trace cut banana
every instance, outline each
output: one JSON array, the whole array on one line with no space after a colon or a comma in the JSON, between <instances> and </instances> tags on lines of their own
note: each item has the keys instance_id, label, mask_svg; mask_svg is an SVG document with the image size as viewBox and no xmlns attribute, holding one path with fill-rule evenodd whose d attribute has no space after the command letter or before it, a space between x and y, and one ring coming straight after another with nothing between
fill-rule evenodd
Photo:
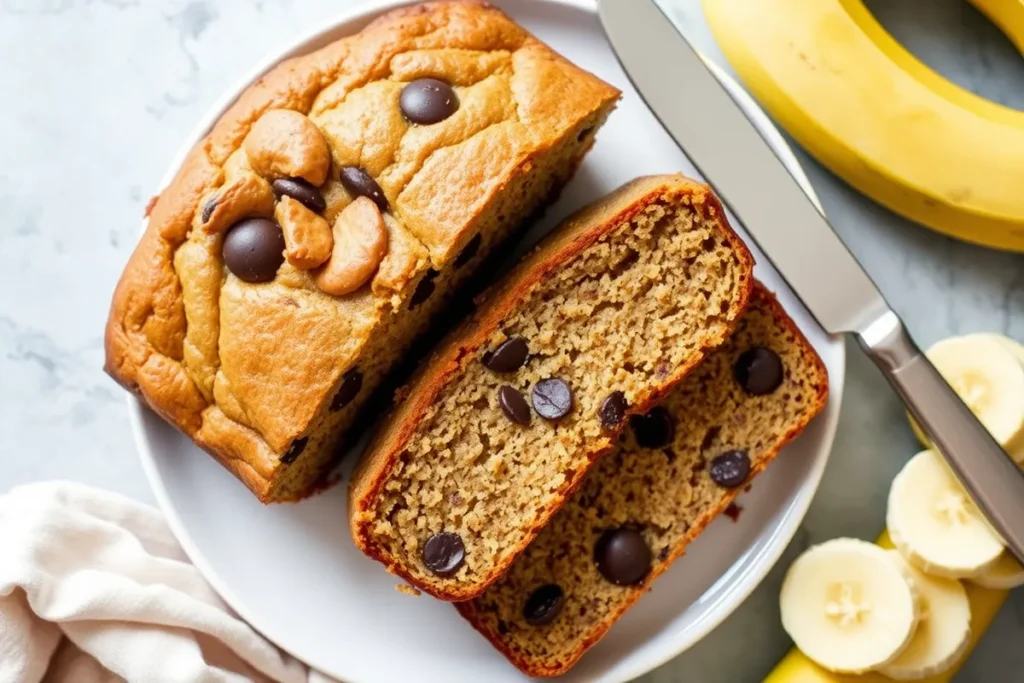
<instances>
[{"instance_id":1,"label":"cut banana","mask_svg":"<svg viewBox=\"0 0 1024 683\"><path fill-rule=\"evenodd\" d=\"M780 594L782 626L805 655L827 669L844 673L858 673L878 668L891 662L906 648L914 633L918 620L917 594L909 573L888 557L886 551L871 543L854 539L836 539L808 549L796 560L787 572Z\"/></svg>"},{"instance_id":2,"label":"cut banana","mask_svg":"<svg viewBox=\"0 0 1024 683\"><path fill-rule=\"evenodd\" d=\"M890 560L905 571L909 572L919 595L920 619L909 645L891 662L880 669L881 674L897 680L918 680L946 672L957 663L968 647L971 633L971 617L969 600L962 584L957 580L927 575L908 564L897 551L887 551Z\"/></svg>"},{"instance_id":3,"label":"cut banana","mask_svg":"<svg viewBox=\"0 0 1024 683\"><path fill-rule=\"evenodd\" d=\"M953 337L937 342L926 352L926 356L998 442L1013 455L1024 450L1024 355L1024 349L1011 339L991 334L974 334L958 337ZM930 442L912 418L911 425L917 438L929 448Z\"/></svg>"},{"instance_id":4,"label":"cut banana","mask_svg":"<svg viewBox=\"0 0 1024 683\"><path fill-rule=\"evenodd\" d=\"M1003 551L1003 544L938 454L929 449L916 455L906 464L893 481L888 499L887 524L891 538L899 551L911 564L928 573L951 578L967 578L979 575L995 563Z\"/></svg>"},{"instance_id":5,"label":"cut banana","mask_svg":"<svg viewBox=\"0 0 1024 683\"><path fill-rule=\"evenodd\" d=\"M1020 363L1024 364L1024 345L1017 341L1009 337L1000 334L991 333L982 335L997 342L1013 354L1017 358Z\"/></svg>"},{"instance_id":6,"label":"cut banana","mask_svg":"<svg viewBox=\"0 0 1024 683\"><path fill-rule=\"evenodd\" d=\"M1005 549L996 562L979 575L970 579L974 583L985 588L1000 590L1009 590L1024 585L1024 567Z\"/></svg>"},{"instance_id":7,"label":"cut banana","mask_svg":"<svg viewBox=\"0 0 1024 683\"><path fill-rule=\"evenodd\" d=\"M1024 344L1006 336L998 334L989 334L988 336L996 341L1013 354L1024 367ZM1007 451L1011 456L1019 465L1024 466L1024 436L1021 436L1013 443L1007 446ZM1024 15L1024 3L1019 5L1022 17ZM1024 40L1024 30L1020 35Z\"/></svg>"},{"instance_id":8,"label":"cut banana","mask_svg":"<svg viewBox=\"0 0 1024 683\"><path fill-rule=\"evenodd\" d=\"M986 334L974 334L943 340L935 344L925 354L998 442L1005 447L1013 444L1024 432L1024 366L1005 344Z\"/></svg>"}]
</instances>

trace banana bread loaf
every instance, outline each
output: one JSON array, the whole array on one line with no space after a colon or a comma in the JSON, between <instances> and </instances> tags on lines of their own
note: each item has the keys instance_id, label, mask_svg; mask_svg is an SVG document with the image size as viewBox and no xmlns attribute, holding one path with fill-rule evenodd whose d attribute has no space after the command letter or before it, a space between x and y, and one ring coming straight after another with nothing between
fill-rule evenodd
<instances>
[{"instance_id":1,"label":"banana bread loaf","mask_svg":"<svg viewBox=\"0 0 1024 683\"><path fill-rule=\"evenodd\" d=\"M341 446L358 410L446 300L498 244L568 180L619 96L618 90L572 65L487 3L466 0L420 4L386 14L358 33L310 54L282 62L245 91L192 152L154 205L146 231L116 287L106 331L106 371L232 471L264 502L301 498L310 492Z\"/></svg>"},{"instance_id":2,"label":"banana bread loaf","mask_svg":"<svg viewBox=\"0 0 1024 683\"><path fill-rule=\"evenodd\" d=\"M532 677L564 674L601 637L730 502L745 483L767 466L783 446L799 434L827 400L827 373L821 361L771 294L758 284L731 340L712 354L671 393L664 403L644 416L633 418L620 447L599 460L574 495L513 564L508 573L477 599L456 604L459 611L517 667Z\"/></svg>"},{"instance_id":3,"label":"banana bread loaf","mask_svg":"<svg viewBox=\"0 0 1024 683\"><path fill-rule=\"evenodd\" d=\"M637 179L569 219L482 299L476 312L439 349L408 386L406 396L375 437L352 479L349 503L352 531L359 548L417 587L441 599L464 600L476 596L501 575L561 505L599 455L612 447L628 415L645 412L730 333L747 302L753 281L751 255L727 224L720 206L708 187L676 175Z\"/></svg>"}]
</instances>

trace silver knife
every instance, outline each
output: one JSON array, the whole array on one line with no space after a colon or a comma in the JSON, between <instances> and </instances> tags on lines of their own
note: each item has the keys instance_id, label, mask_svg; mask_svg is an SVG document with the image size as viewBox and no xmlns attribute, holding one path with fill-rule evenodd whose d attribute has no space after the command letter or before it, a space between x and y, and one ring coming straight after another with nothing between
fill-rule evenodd
<instances>
[{"instance_id":1,"label":"silver knife","mask_svg":"<svg viewBox=\"0 0 1024 683\"><path fill-rule=\"evenodd\" d=\"M599 17L618 59L637 91L672 137L754 239L824 329L833 334L853 333L868 356L875 362L1017 559L1024 562L1024 475L919 350L877 288L748 119L653 0L598 0Z\"/></svg>"}]
</instances>

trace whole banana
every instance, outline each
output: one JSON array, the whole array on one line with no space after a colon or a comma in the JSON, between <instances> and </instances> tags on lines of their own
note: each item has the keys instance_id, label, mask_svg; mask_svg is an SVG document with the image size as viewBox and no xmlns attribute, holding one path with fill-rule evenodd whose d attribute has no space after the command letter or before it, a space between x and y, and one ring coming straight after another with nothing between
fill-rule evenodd
<instances>
[{"instance_id":1,"label":"whole banana","mask_svg":"<svg viewBox=\"0 0 1024 683\"><path fill-rule=\"evenodd\" d=\"M879 24L860 0L702 0L711 30L733 68L769 114L821 163L869 197L907 218L962 240L1006 250L1024 252L1024 113L983 99L950 82L917 60ZM975 4L1024 49L1024 2L1020 0L972 0Z\"/></svg>"}]
</instances>

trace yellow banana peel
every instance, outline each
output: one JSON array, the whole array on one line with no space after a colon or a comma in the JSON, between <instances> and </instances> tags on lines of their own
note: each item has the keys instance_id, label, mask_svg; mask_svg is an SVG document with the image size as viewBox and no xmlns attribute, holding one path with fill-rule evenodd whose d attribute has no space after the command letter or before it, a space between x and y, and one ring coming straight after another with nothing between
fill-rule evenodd
<instances>
[{"instance_id":1,"label":"yellow banana peel","mask_svg":"<svg viewBox=\"0 0 1024 683\"><path fill-rule=\"evenodd\" d=\"M993 103L955 85L916 59L880 25L860 0L702 0L710 28L732 67L766 111L820 162L863 193L905 217L959 239L1001 249L1024 252L1024 136L1024 113ZM1020 46L1024 50L1024 0L970 0Z\"/></svg>"},{"instance_id":2,"label":"yellow banana peel","mask_svg":"<svg viewBox=\"0 0 1024 683\"><path fill-rule=\"evenodd\" d=\"M763 683L891 683L892 679L876 673L853 675L838 674L823 669L803 655L798 649L794 648L786 656L764 680ZM1008 591L986 589L965 581L966 588L971 608L971 638L969 646L958 664L946 673L922 679L922 683L949 683L970 654L993 620L1007 598ZM880 546L891 549L893 546L887 534L883 533L881 537L876 541Z\"/></svg>"}]
</instances>

